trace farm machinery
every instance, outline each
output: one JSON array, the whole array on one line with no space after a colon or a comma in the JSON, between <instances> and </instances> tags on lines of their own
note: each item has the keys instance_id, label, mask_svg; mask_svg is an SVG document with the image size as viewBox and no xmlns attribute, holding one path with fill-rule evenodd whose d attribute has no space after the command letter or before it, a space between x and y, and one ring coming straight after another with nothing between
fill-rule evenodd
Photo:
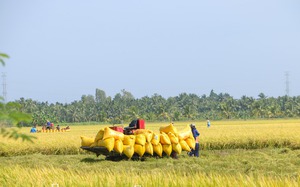
<instances>
[{"instance_id":1,"label":"farm machinery","mask_svg":"<svg viewBox=\"0 0 300 187\"><path fill-rule=\"evenodd\" d=\"M143 160L147 157L155 156L156 157L162 157L166 156L170 157L177 158L177 154L181 154L182 151L186 151L188 152L195 148L195 140L193 137L190 127L188 126L179 133L172 123L167 126L159 128L159 134L145 128L145 121L142 119L136 119L131 122L128 127L117 126L105 127L104 129L100 129L95 138L91 138L83 136L81 136L81 149L91 152L95 153L97 157L100 155L104 155L107 160L137 159Z\"/></svg>"}]
</instances>

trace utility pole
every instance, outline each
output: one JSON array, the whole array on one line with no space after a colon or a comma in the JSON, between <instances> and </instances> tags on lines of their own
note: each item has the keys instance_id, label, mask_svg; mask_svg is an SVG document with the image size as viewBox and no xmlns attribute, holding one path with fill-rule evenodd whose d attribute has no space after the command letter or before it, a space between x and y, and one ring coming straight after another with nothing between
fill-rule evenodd
<instances>
[{"instance_id":1,"label":"utility pole","mask_svg":"<svg viewBox=\"0 0 300 187\"><path fill-rule=\"evenodd\" d=\"M285 84L286 82L286 96L289 96L289 83L290 85L289 78L289 72L286 72L285 74L286 80Z\"/></svg>"},{"instance_id":2,"label":"utility pole","mask_svg":"<svg viewBox=\"0 0 300 187\"><path fill-rule=\"evenodd\" d=\"M2 86L3 84L3 95L4 103L6 103L7 96L6 85L6 75L3 71L2 75L3 81Z\"/></svg>"}]
</instances>

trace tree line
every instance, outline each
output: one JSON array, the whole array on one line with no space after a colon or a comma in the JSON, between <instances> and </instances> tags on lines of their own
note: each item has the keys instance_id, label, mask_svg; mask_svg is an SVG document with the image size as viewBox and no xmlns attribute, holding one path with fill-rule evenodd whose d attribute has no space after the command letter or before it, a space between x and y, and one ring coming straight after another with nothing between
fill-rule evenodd
<instances>
[{"instance_id":1,"label":"tree line","mask_svg":"<svg viewBox=\"0 0 300 187\"><path fill-rule=\"evenodd\" d=\"M226 93L215 93L212 89L209 95L205 95L199 96L195 94L182 93L177 96L165 98L158 94L151 95L151 97L147 96L137 99L128 91L122 90L113 97L107 96L105 91L97 88L95 95L82 95L81 99L67 104L57 103L40 102L29 99L21 98L15 102L19 104L21 112L32 114L32 124L43 124L48 120L57 123L97 122L121 124L126 123L137 118L142 118L148 121L170 121L193 120L202 120L208 118L213 120L230 119L289 118L298 118L300 115L300 96L291 96L268 97L264 94L260 93L257 98L243 96L239 99L235 99L230 95Z\"/></svg>"}]
</instances>

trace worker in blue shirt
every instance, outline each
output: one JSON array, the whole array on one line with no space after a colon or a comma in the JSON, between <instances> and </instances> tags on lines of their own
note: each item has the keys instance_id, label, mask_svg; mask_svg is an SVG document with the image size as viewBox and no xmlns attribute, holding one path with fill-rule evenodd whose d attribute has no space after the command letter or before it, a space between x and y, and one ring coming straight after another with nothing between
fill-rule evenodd
<instances>
[{"instance_id":1,"label":"worker in blue shirt","mask_svg":"<svg viewBox=\"0 0 300 187\"><path fill-rule=\"evenodd\" d=\"M30 133L36 133L37 131L36 127L34 126L33 126L30 131Z\"/></svg>"},{"instance_id":2,"label":"worker in blue shirt","mask_svg":"<svg viewBox=\"0 0 300 187\"><path fill-rule=\"evenodd\" d=\"M50 131L51 127L51 122L47 120L46 127L46 129L49 129Z\"/></svg>"},{"instance_id":3,"label":"worker in blue shirt","mask_svg":"<svg viewBox=\"0 0 300 187\"><path fill-rule=\"evenodd\" d=\"M195 149L192 149L190 153L189 151L189 156L192 156L199 157L199 138L200 134L196 128L195 124L192 124L190 125L193 136L195 140Z\"/></svg>"},{"instance_id":4,"label":"worker in blue shirt","mask_svg":"<svg viewBox=\"0 0 300 187\"><path fill-rule=\"evenodd\" d=\"M209 128L211 126L210 121L207 117L207 127Z\"/></svg>"}]
</instances>

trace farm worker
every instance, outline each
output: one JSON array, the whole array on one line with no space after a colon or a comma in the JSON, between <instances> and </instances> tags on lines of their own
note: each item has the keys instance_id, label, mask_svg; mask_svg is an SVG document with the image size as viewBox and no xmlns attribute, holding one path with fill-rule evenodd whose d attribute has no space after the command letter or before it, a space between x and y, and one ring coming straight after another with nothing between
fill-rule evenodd
<instances>
[{"instance_id":1,"label":"farm worker","mask_svg":"<svg viewBox=\"0 0 300 187\"><path fill-rule=\"evenodd\" d=\"M36 133L37 131L36 127L34 126L33 126L30 131L30 133Z\"/></svg>"},{"instance_id":2,"label":"farm worker","mask_svg":"<svg viewBox=\"0 0 300 187\"><path fill-rule=\"evenodd\" d=\"M56 128L59 132L60 129L60 126L58 124Z\"/></svg>"},{"instance_id":3,"label":"farm worker","mask_svg":"<svg viewBox=\"0 0 300 187\"><path fill-rule=\"evenodd\" d=\"M50 129L51 127L50 128L51 124L50 121L47 120L46 127L46 129Z\"/></svg>"},{"instance_id":4,"label":"farm worker","mask_svg":"<svg viewBox=\"0 0 300 187\"><path fill-rule=\"evenodd\" d=\"M210 125L210 121L207 117L207 127L209 128L211 124Z\"/></svg>"},{"instance_id":5,"label":"farm worker","mask_svg":"<svg viewBox=\"0 0 300 187\"><path fill-rule=\"evenodd\" d=\"M192 156L199 157L199 138L200 134L196 128L195 124L192 124L190 125L193 136L195 140L195 150L192 149L190 153L189 151L189 156Z\"/></svg>"}]
</instances>

